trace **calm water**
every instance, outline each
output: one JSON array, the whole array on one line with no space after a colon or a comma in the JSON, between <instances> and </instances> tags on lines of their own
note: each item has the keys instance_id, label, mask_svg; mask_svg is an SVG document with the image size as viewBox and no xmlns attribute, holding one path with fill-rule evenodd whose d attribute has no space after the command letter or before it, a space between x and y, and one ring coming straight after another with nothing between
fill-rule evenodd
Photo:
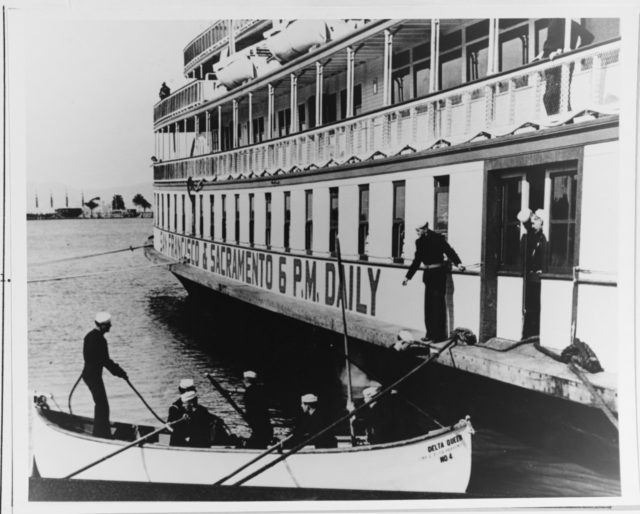
<instances>
[{"instance_id":1,"label":"calm water","mask_svg":"<svg viewBox=\"0 0 640 514\"><path fill-rule=\"evenodd\" d=\"M152 231L152 220L127 219L115 220L28 221L28 246L29 280L74 276L65 280L29 283L29 389L52 393L58 405L66 411L68 395L82 368L82 339L92 327L94 314L102 309L111 312L114 326L108 336L111 357L127 371L131 382L160 416L166 416L167 407L177 398L177 381L185 376L195 379L201 403L221 416L239 435L249 435L240 417L212 387L203 374L210 373L242 403L242 371L248 367L260 370L272 400L272 411L276 434L285 434L295 416L299 393L314 389L336 409L343 403L344 393L341 378L341 339L228 301L203 301L188 297L180 283L165 268L151 267L140 250L58 263L40 264L48 261L126 248L143 244ZM618 496L619 482L614 471L579 465L580 459L569 459L532 442L523 443L519 433L497 429L500 424L475 421L472 477L469 489L471 495L505 497L558 496ZM112 419L154 424L156 420L125 382L104 372ZM72 398L73 413L93 416L93 404L89 391L81 381ZM393 363L386 354L384 366L390 378L399 377L406 362ZM376 359L366 347L354 347L354 353L363 359ZM412 400L420 402L420 376L412 384ZM353 372L356 391L368 380L363 373ZM422 418L417 416L402 421L419 426ZM442 419L447 424L458 418Z\"/></svg>"}]
</instances>

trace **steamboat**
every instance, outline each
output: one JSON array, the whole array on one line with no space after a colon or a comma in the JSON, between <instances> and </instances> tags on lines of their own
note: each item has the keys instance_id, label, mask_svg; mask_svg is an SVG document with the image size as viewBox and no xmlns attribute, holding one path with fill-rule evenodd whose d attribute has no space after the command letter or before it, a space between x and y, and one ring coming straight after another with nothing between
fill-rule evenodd
<instances>
[{"instance_id":1,"label":"steamboat","mask_svg":"<svg viewBox=\"0 0 640 514\"><path fill-rule=\"evenodd\" d=\"M617 210L613 201L603 208L601 198L617 198L619 158L620 34L618 19L488 19L218 20L184 48L184 73L190 82L154 105L154 244L144 251L152 262L165 263L189 291L222 295L335 332L342 332L341 308L345 307L350 336L377 346L392 347L400 330L409 330L417 340L424 335L423 286L416 279L404 288L402 283L415 251L414 228L425 224L445 237L466 265L464 271L453 268L447 279L446 307L449 330L460 325L478 334L479 343L442 353L439 365L486 382L549 398L567 408L597 413L608 427L607 434L617 447L617 364ZM540 276L540 314L533 324L541 346L559 352L578 337L594 351L605 371L588 376L522 343L526 279L519 247L525 230L516 215L524 208L546 213L542 230L547 241L544 272ZM344 283L339 278L337 235L344 265ZM545 52L546 41L559 40L557 51ZM554 21L561 34L550 34ZM610 425L598 407L609 415Z\"/></svg>"}]
</instances>

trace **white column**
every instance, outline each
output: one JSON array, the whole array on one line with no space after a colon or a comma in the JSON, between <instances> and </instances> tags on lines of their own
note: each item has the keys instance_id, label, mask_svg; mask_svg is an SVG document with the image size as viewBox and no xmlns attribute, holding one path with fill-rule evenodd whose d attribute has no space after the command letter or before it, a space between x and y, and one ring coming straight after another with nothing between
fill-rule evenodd
<instances>
[{"instance_id":1,"label":"white column","mask_svg":"<svg viewBox=\"0 0 640 514\"><path fill-rule=\"evenodd\" d=\"M290 134L297 132L298 125L297 120L297 77L294 73L290 73L290 108L291 112L290 125Z\"/></svg>"},{"instance_id":2,"label":"white column","mask_svg":"<svg viewBox=\"0 0 640 514\"><path fill-rule=\"evenodd\" d=\"M207 153L211 153L212 151L211 132L211 115L210 111L206 111L205 118L205 127L206 135L207 149Z\"/></svg>"},{"instance_id":3,"label":"white column","mask_svg":"<svg viewBox=\"0 0 640 514\"><path fill-rule=\"evenodd\" d=\"M173 148L174 153L173 154L173 158L177 158L180 154L180 143L178 127L179 126L178 122L175 122L174 127Z\"/></svg>"},{"instance_id":4,"label":"white column","mask_svg":"<svg viewBox=\"0 0 640 514\"><path fill-rule=\"evenodd\" d=\"M347 47L347 89L346 93L347 97L346 106L346 118L351 118L354 114L354 103L353 99L354 81L354 66L355 52L351 47Z\"/></svg>"},{"instance_id":5,"label":"white column","mask_svg":"<svg viewBox=\"0 0 640 514\"><path fill-rule=\"evenodd\" d=\"M384 45L383 80L383 105L387 106L391 104L391 72L392 58L393 36L389 30L385 30L384 33L385 40Z\"/></svg>"},{"instance_id":6,"label":"white column","mask_svg":"<svg viewBox=\"0 0 640 514\"><path fill-rule=\"evenodd\" d=\"M440 24L439 19L431 19L430 60L430 65L431 67L429 81L429 92L436 92L439 88L439 42Z\"/></svg>"},{"instance_id":7,"label":"white column","mask_svg":"<svg viewBox=\"0 0 640 514\"><path fill-rule=\"evenodd\" d=\"M229 55L231 55L235 53L235 36L233 26L233 21L234 20L231 19L227 20L228 28L228 41Z\"/></svg>"},{"instance_id":8,"label":"white column","mask_svg":"<svg viewBox=\"0 0 640 514\"><path fill-rule=\"evenodd\" d=\"M570 51L571 49L571 34L572 22L572 18L566 18L565 21L565 25L564 48L564 52Z\"/></svg>"},{"instance_id":9,"label":"white column","mask_svg":"<svg viewBox=\"0 0 640 514\"><path fill-rule=\"evenodd\" d=\"M267 122L267 136L266 134L267 140L272 139L273 131L274 106L274 88L272 84L268 84L268 89Z\"/></svg>"},{"instance_id":10,"label":"white column","mask_svg":"<svg viewBox=\"0 0 640 514\"><path fill-rule=\"evenodd\" d=\"M253 122L253 114L252 103L253 93L249 93L248 96L248 131L249 143L250 145L254 143Z\"/></svg>"},{"instance_id":11,"label":"white column","mask_svg":"<svg viewBox=\"0 0 640 514\"><path fill-rule=\"evenodd\" d=\"M322 100L323 82L323 66L320 62L316 62L316 127L321 126L323 122L322 118L323 98Z\"/></svg>"},{"instance_id":12,"label":"white column","mask_svg":"<svg viewBox=\"0 0 640 514\"><path fill-rule=\"evenodd\" d=\"M487 75L491 75L495 73L494 49L495 41L495 19L491 18L489 21L489 27L488 50Z\"/></svg>"},{"instance_id":13,"label":"white column","mask_svg":"<svg viewBox=\"0 0 640 514\"><path fill-rule=\"evenodd\" d=\"M237 149L238 145L238 102L235 98L232 102L232 127L233 131L232 140L232 147Z\"/></svg>"}]
</instances>

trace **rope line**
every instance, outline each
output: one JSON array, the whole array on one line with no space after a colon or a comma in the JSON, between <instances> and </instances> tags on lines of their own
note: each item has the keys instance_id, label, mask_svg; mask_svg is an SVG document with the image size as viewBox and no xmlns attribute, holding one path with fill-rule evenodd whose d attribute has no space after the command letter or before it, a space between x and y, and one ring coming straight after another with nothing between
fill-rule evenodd
<instances>
[{"instance_id":1,"label":"rope line","mask_svg":"<svg viewBox=\"0 0 640 514\"><path fill-rule=\"evenodd\" d=\"M113 273L118 273L135 270L146 269L157 267L170 266L174 263L163 263L161 264L155 264L144 266L132 267L121 269L112 270L89 273L84 274L72 275L68 275L55 277L51 277L40 279L34 279L26 281L28 284L37 283L57 281L71 279L90 277L94 276L105 275Z\"/></svg>"},{"instance_id":2,"label":"rope line","mask_svg":"<svg viewBox=\"0 0 640 514\"><path fill-rule=\"evenodd\" d=\"M130 246L127 248L120 249L97 253L71 257L53 260L33 263L30 265L41 265L57 263L66 262L71 261L112 254L128 251L133 251L137 249L149 247L154 245L144 244L146 245L135 246L137 247Z\"/></svg>"}]
</instances>

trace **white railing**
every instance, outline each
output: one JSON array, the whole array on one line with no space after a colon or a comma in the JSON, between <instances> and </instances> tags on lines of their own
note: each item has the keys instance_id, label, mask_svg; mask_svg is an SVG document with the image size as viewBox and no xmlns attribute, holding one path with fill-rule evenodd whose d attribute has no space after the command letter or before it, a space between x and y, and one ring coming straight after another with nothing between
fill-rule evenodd
<instances>
[{"instance_id":1,"label":"white railing","mask_svg":"<svg viewBox=\"0 0 640 514\"><path fill-rule=\"evenodd\" d=\"M188 84L159 102L154 107L154 124L170 116L188 111L201 103L213 100L227 93L227 90L216 81L208 80L198 80Z\"/></svg>"},{"instance_id":2,"label":"white railing","mask_svg":"<svg viewBox=\"0 0 640 514\"><path fill-rule=\"evenodd\" d=\"M597 47L477 82L325 127L246 147L185 160L156 165L155 180L184 178L189 176L200 177L240 178L264 174L286 173L302 169L396 155L404 151L411 152L472 141L477 137L497 137L509 134L528 122L540 126L552 125L563 118L587 109L608 113L619 112L619 41ZM546 87L546 76L555 73L561 77L558 98L559 112L551 117L547 114L543 100Z\"/></svg>"},{"instance_id":3,"label":"white railing","mask_svg":"<svg viewBox=\"0 0 640 514\"><path fill-rule=\"evenodd\" d=\"M218 20L204 32L195 38L184 50L184 68L186 74L200 60L203 55L210 53L226 44L228 40L228 20ZM254 19L232 19L234 33L239 33L252 25L259 23L262 20Z\"/></svg>"}]
</instances>

